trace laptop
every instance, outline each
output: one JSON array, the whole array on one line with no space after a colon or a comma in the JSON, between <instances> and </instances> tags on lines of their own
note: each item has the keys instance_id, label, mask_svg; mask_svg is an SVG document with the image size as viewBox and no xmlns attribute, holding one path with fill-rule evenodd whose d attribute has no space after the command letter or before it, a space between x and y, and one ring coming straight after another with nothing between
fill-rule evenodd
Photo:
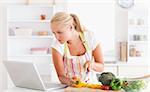
<instances>
[{"instance_id":1,"label":"laptop","mask_svg":"<svg viewBox=\"0 0 150 92\"><path fill-rule=\"evenodd\" d=\"M57 83L51 83L47 82L45 83L43 82L41 77L38 71L36 66L33 62L17 61L5 61L3 62L7 70L9 75L13 82L16 87L19 87L33 89L40 90L44 91L57 89L64 88L68 87L67 86L63 84Z\"/></svg>"}]
</instances>

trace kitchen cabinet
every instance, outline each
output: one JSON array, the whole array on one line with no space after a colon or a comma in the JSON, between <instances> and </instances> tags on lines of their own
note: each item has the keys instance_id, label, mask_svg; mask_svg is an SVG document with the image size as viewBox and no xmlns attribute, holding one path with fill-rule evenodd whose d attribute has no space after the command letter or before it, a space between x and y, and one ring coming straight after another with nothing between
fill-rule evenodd
<instances>
[{"instance_id":1,"label":"kitchen cabinet","mask_svg":"<svg viewBox=\"0 0 150 92\"><path fill-rule=\"evenodd\" d=\"M53 15L55 12L55 6L51 5L7 5L6 7L5 5L6 11L6 30L4 33L6 41L5 45L6 45L5 49L6 53L6 58L4 59L13 61L17 60L18 61L34 61L37 66L38 70L41 75L48 75L53 79L51 75L53 75L52 69L54 69L50 67L53 67L53 64L51 56L51 48L50 48L53 41L54 37L51 31L50 26L50 20ZM8 78L8 85L10 88L13 83L12 83L9 77Z\"/></svg>"},{"instance_id":2,"label":"kitchen cabinet","mask_svg":"<svg viewBox=\"0 0 150 92\"><path fill-rule=\"evenodd\" d=\"M138 64L133 63L135 64L131 63L133 64L129 63L127 63L123 62L125 63L121 63L117 62L119 63L109 64L105 64L104 72L111 72L115 74L116 76L123 77L138 77L143 76L150 73L150 65L149 67L148 63L142 63L144 64L138 63L140 64L136 63Z\"/></svg>"},{"instance_id":3,"label":"kitchen cabinet","mask_svg":"<svg viewBox=\"0 0 150 92\"><path fill-rule=\"evenodd\" d=\"M127 39L128 43L128 62L133 63L131 62L136 63L141 63L142 60L143 63L147 62L148 52L148 11L146 7L139 8L135 7L135 8L128 10L128 35Z\"/></svg>"},{"instance_id":4,"label":"kitchen cabinet","mask_svg":"<svg viewBox=\"0 0 150 92\"><path fill-rule=\"evenodd\" d=\"M132 78L133 77L138 77L143 76L147 74L148 74L149 71L148 70L149 67L146 65L144 66L127 66L129 67L125 66L120 66L118 69L119 76Z\"/></svg>"},{"instance_id":5,"label":"kitchen cabinet","mask_svg":"<svg viewBox=\"0 0 150 92\"><path fill-rule=\"evenodd\" d=\"M53 41L53 37L52 33L50 29L50 19L52 16L54 12L54 8L53 6L27 5L23 5L13 6L13 5L7 7L7 16L8 14L7 21L7 59L10 60L31 61L35 61L37 64L39 71L44 74L49 72L51 71L45 67L49 67L52 65L51 56L51 52L50 47ZM44 66L45 68L40 68L40 67ZM44 14L44 19L43 17Z\"/></svg>"}]
</instances>

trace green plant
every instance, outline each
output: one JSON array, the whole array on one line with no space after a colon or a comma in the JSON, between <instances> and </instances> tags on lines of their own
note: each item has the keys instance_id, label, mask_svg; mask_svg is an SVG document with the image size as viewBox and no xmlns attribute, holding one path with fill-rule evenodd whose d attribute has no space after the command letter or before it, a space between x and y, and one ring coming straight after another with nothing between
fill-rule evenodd
<instances>
[{"instance_id":1,"label":"green plant","mask_svg":"<svg viewBox=\"0 0 150 92\"><path fill-rule=\"evenodd\" d=\"M145 88L146 84L144 80L136 80L130 81L132 80L128 81L127 80L123 81L123 83L122 88L127 92L139 92L140 90Z\"/></svg>"},{"instance_id":2,"label":"green plant","mask_svg":"<svg viewBox=\"0 0 150 92\"><path fill-rule=\"evenodd\" d=\"M110 84L110 87L114 90L120 90L122 87L122 80L118 78L115 78L114 80L113 78Z\"/></svg>"}]
</instances>

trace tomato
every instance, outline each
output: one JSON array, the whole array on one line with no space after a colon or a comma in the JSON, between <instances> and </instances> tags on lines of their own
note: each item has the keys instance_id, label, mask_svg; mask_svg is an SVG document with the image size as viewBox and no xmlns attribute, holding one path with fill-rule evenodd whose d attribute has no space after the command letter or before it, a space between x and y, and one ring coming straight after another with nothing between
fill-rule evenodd
<instances>
[{"instance_id":1,"label":"tomato","mask_svg":"<svg viewBox=\"0 0 150 92\"><path fill-rule=\"evenodd\" d=\"M110 86L104 85L102 85L101 88L103 90L109 90L110 88Z\"/></svg>"}]
</instances>

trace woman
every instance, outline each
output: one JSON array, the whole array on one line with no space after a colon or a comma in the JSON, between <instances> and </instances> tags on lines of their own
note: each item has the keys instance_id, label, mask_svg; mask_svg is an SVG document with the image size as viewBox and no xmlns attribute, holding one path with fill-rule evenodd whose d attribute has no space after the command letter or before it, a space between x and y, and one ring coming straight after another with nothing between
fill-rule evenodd
<instances>
[{"instance_id":1,"label":"woman","mask_svg":"<svg viewBox=\"0 0 150 92\"><path fill-rule=\"evenodd\" d=\"M86 78L87 75L92 74L93 71L99 72L103 71L104 66L103 59L100 46L98 42L95 39L93 35L90 31L88 31L82 27L77 16L73 14L69 14L64 12L57 12L53 17L51 21L51 28L54 35L57 40L55 41L54 42L52 46L52 56L54 65L59 79L61 83L69 85L72 85L74 82L72 78L74 77L78 77L79 78L83 81L92 81L92 78ZM95 78L96 80L98 79L96 78Z\"/></svg>"}]
</instances>

